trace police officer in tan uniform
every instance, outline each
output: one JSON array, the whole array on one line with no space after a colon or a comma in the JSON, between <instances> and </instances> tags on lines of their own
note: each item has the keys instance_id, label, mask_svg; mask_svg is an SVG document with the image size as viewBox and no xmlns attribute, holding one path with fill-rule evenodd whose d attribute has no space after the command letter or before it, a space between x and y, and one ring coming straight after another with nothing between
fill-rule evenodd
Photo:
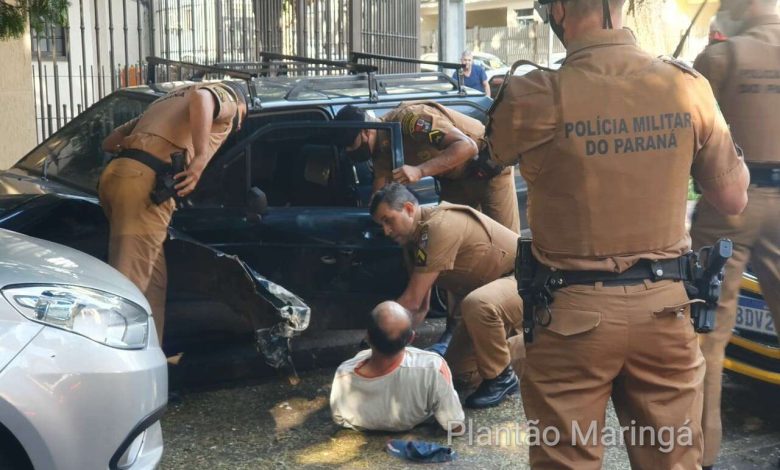
<instances>
[{"instance_id":1,"label":"police officer in tan uniform","mask_svg":"<svg viewBox=\"0 0 780 470\"><path fill-rule=\"evenodd\" d=\"M513 167L504 168L493 165L489 158L484 140L484 125L475 119L431 101L402 103L380 119L385 122L399 122L402 128L405 165L393 170L388 136L374 129L348 129L343 135L340 143L347 151L353 161L372 160L374 169L374 192L392 181L407 185L412 184L427 176L436 176L441 185L441 200L474 207L518 234L520 223ZM360 108L347 105L337 113L336 120L362 122L376 119Z\"/></svg>"},{"instance_id":2,"label":"police officer in tan uniform","mask_svg":"<svg viewBox=\"0 0 780 470\"><path fill-rule=\"evenodd\" d=\"M410 312L415 328L423 321L428 311L432 286L436 284L453 293L457 300L453 306L460 318L445 358L450 366L456 383L462 388L479 387L465 400L466 407L481 408L496 406L508 395L518 391L518 380L511 365L512 358L520 359L524 354L520 337L507 338L520 328L522 317L522 300L516 295L517 287L512 275L517 246L517 234L468 206L443 203L434 207L420 207L417 200L405 186L393 182L375 193L370 208L373 219L382 226L385 234L403 246L407 265L411 265L411 273L407 288L396 301Z\"/></svg>"},{"instance_id":3,"label":"police officer in tan uniform","mask_svg":"<svg viewBox=\"0 0 780 470\"><path fill-rule=\"evenodd\" d=\"M725 350L735 324L737 301L742 274L748 262L758 277L763 295L774 318L775 325L780 325L780 134L780 19L776 12L777 0L730 0L722 2L722 10L741 25L741 31L727 41L709 46L697 58L694 65L709 81L737 144L742 148L751 176L748 205L741 215L721 215L706 198L697 205L691 232L694 246L710 245L719 237L728 237L734 242L734 253L728 264L717 313L714 331L699 338L707 367L704 385L704 454L703 465L714 465L719 452L722 432L720 415L722 370Z\"/></svg>"},{"instance_id":4,"label":"police officer in tan uniform","mask_svg":"<svg viewBox=\"0 0 780 470\"><path fill-rule=\"evenodd\" d=\"M172 198L155 205L149 195L156 187L157 174L170 171L171 154L184 151L188 162L186 169L175 176L177 196L186 197L194 190L203 171L211 158L232 131L239 128L247 112L247 99L245 90L240 83L227 81L218 83L202 83L179 88L154 101L142 115L115 129L103 142L103 150L116 154L103 171L99 184L99 199L110 225L109 246L109 263L132 281L145 295L151 306L159 340L163 338L164 313L166 293L167 275L163 246L175 204Z\"/></svg>"},{"instance_id":5,"label":"police officer in tan uniform","mask_svg":"<svg viewBox=\"0 0 780 470\"><path fill-rule=\"evenodd\" d=\"M706 79L685 65L655 58L639 48L631 31L621 28L623 0L544 0L552 29L567 48L567 58L559 71L536 70L524 76L510 77L491 110L487 136L493 157L506 166L520 161L520 171L528 184L529 222L533 237L531 252L536 260L537 304L530 316L526 368L521 387L527 417L540 433L549 428L546 438L530 443L530 461L533 469L601 469L604 445L624 436L633 469L693 469L701 466L702 440L700 424L704 362L689 315L691 301L681 280L688 278L679 258L691 249L685 225L689 173L702 187L703 195L718 211L737 215L746 205L747 170L736 149ZM605 409L611 396L624 432L605 428Z\"/></svg>"}]
</instances>

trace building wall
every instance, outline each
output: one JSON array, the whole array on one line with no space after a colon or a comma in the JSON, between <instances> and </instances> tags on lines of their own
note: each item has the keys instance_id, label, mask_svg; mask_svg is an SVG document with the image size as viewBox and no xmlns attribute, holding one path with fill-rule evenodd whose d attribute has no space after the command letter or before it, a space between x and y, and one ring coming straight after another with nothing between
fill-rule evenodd
<instances>
[{"instance_id":1,"label":"building wall","mask_svg":"<svg viewBox=\"0 0 780 470\"><path fill-rule=\"evenodd\" d=\"M68 13L70 28L66 30L69 45L70 71L67 57L58 57L55 64L50 55L41 54L41 60L28 46L28 53L32 58L33 76L31 80L37 101L35 109L38 126L38 139L43 140L73 117L112 91L111 47L114 47L114 73L118 74L125 66L124 13L122 0L111 0L113 23L113 34L109 27L109 2L81 2L71 1ZM144 54L148 55L148 37L143 35L141 43L144 50L140 55L138 49L138 19L136 2L127 2L127 38L128 60L131 67L138 63ZM130 78L131 84L138 84L141 77L134 76ZM114 88L121 86L120 78L114 78ZM82 43L82 20L84 28L84 42ZM142 9L142 22L146 10Z\"/></svg>"},{"instance_id":2,"label":"building wall","mask_svg":"<svg viewBox=\"0 0 780 470\"><path fill-rule=\"evenodd\" d=\"M534 0L473 0L466 3L467 17L467 28L482 27L502 27L518 25L515 10L534 8ZM438 3L425 3L421 6L420 49L420 54L437 51L430 50L437 41L435 37L438 30Z\"/></svg>"},{"instance_id":3,"label":"building wall","mask_svg":"<svg viewBox=\"0 0 780 470\"><path fill-rule=\"evenodd\" d=\"M507 26L507 16L508 18L507 8L494 8L496 9L475 10L467 11L466 27L468 29L476 27L502 27Z\"/></svg>"},{"instance_id":4,"label":"building wall","mask_svg":"<svg viewBox=\"0 0 780 470\"><path fill-rule=\"evenodd\" d=\"M3 147L0 153L0 169L7 169L21 157L35 146L36 142L34 100L30 53L30 38L26 34L22 39L16 40L0 41L0 64L3 64L3 71L0 75L0 138Z\"/></svg>"}]
</instances>

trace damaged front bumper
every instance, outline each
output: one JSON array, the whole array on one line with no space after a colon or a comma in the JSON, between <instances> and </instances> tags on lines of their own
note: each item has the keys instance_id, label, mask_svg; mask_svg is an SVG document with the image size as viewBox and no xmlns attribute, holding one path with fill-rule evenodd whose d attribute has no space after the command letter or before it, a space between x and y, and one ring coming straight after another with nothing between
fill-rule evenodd
<instances>
[{"instance_id":1,"label":"damaged front bumper","mask_svg":"<svg viewBox=\"0 0 780 470\"><path fill-rule=\"evenodd\" d=\"M291 354L290 339L301 334L309 325L311 309L304 301L291 292L261 275L236 256L227 254L192 239L171 229L165 247L169 268L169 291L208 293L209 297L228 306L233 313L248 321L254 333L257 349L268 365L276 369L288 369L294 371Z\"/></svg>"}]
</instances>

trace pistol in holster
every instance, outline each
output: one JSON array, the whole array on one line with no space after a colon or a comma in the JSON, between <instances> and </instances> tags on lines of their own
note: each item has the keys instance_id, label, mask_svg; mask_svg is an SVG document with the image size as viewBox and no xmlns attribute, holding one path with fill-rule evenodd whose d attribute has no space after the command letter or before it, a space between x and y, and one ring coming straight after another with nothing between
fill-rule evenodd
<instances>
[{"instance_id":1,"label":"pistol in holster","mask_svg":"<svg viewBox=\"0 0 780 470\"><path fill-rule=\"evenodd\" d=\"M532 239L520 237L518 241L518 253L515 265L515 276L518 288L518 292L523 302L523 334L525 345L533 342L534 329L537 323L546 326L550 321L549 307L553 299L550 284L553 272L549 268L538 262L532 251ZM540 322L536 315L536 309L540 306L544 307L548 314L546 322Z\"/></svg>"},{"instance_id":2,"label":"pistol in holster","mask_svg":"<svg viewBox=\"0 0 780 470\"><path fill-rule=\"evenodd\" d=\"M731 240L723 238L717 241L714 245L701 248L698 252L692 252L689 258L690 280L685 284L689 299L699 299L705 301L691 304L691 317L695 331L699 333L709 333L715 328L715 316L724 276L724 268L733 251L733 245Z\"/></svg>"},{"instance_id":3,"label":"pistol in holster","mask_svg":"<svg viewBox=\"0 0 780 470\"><path fill-rule=\"evenodd\" d=\"M171 165L164 171L157 171L155 187L150 194L150 198L155 204L159 205L165 202L173 196L177 207L181 208L190 205L188 198L179 197L175 187L178 182L174 176L186 170L186 161L184 152L175 152L171 154Z\"/></svg>"},{"instance_id":4,"label":"pistol in holster","mask_svg":"<svg viewBox=\"0 0 780 470\"><path fill-rule=\"evenodd\" d=\"M499 175L504 171L506 167L498 163L490 157L489 149L486 145L469 163L467 169L469 175L477 179L487 180Z\"/></svg>"}]
</instances>

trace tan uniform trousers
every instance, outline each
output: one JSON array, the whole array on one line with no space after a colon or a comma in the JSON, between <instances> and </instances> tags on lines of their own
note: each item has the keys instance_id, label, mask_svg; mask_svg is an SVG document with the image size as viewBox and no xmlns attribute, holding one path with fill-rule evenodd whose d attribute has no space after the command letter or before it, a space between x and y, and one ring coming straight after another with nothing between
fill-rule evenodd
<instances>
[{"instance_id":1,"label":"tan uniform trousers","mask_svg":"<svg viewBox=\"0 0 780 470\"><path fill-rule=\"evenodd\" d=\"M112 160L102 173L99 185L99 200L110 224L109 247L109 264L131 280L145 296L151 307L159 340L162 344L167 280L167 272L163 246L175 204L172 199L158 206L152 202L149 195L155 183L155 174L153 170L140 162L125 158Z\"/></svg>"},{"instance_id":2,"label":"tan uniform trousers","mask_svg":"<svg viewBox=\"0 0 780 470\"><path fill-rule=\"evenodd\" d=\"M700 345L706 361L707 370L704 385L704 411L703 415L704 447L703 465L714 465L719 453L722 435L721 418L721 391L723 364L726 346L731 336L736 320L736 310L741 278L748 262L757 276L766 302L773 315L775 325L780 325L780 189L751 187L748 191L748 206L739 216L724 216L703 199L697 206L691 231L694 248L713 244L718 238L727 237L733 241L733 255L727 264L716 317L715 329L711 333L700 335Z\"/></svg>"},{"instance_id":3,"label":"tan uniform trousers","mask_svg":"<svg viewBox=\"0 0 780 470\"><path fill-rule=\"evenodd\" d=\"M632 468L652 470L673 469L686 470L699 468L702 450L701 425L701 394L705 365L690 319L687 306L689 302L682 283L673 281L646 282L628 286L576 285L556 291L551 309L551 323L546 327L536 326L534 341L526 346L526 368L521 388L528 423L538 420L536 427L541 433L550 426L561 432L558 442L551 430L548 439L530 447L530 461L532 469L601 469L604 446L620 442L602 436L621 436L620 429L604 430L607 401L612 398L621 426L632 426L623 435ZM587 434L592 426L597 432Z\"/></svg>"},{"instance_id":4,"label":"tan uniform trousers","mask_svg":"<svg viewBox=\"0 0 780 470\"><path fill-rule=\"evenodd\" d=\"M515 335L515 331L522 331L522 301L517 292L517 285L513 275L498 279L472 291L457 305L455 314L460 316L448 349L445 358L452 372L454 381L460 390L476 388L483 379L496 378L511 362L519 374L525 354L521 335Z\"/></svg>"},{"instance_id":5,"label":"tan uniform trousers","mask_svg":"<svg viewBox=\"0 0 780 470\"><path fill-rule=\"evenodd\" d=\"M480 211L492 219L516 233L520 233L520 221L514 174L514 168L510 167L494 178L483 180L472 178L466 178L455 180L441 179L441 200L456 204L467 205Z\"/></svg>"}]
</instances>

